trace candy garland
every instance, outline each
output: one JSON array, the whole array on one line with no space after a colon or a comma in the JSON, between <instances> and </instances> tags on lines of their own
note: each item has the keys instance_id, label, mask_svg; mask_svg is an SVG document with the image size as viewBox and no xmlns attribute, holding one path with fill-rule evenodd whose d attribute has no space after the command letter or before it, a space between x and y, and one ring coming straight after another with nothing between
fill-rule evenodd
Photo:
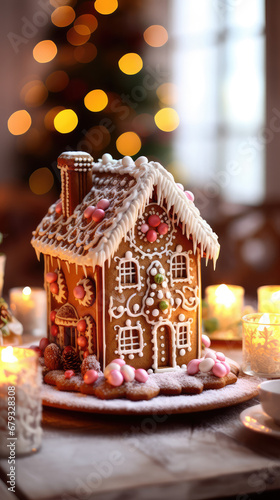
<instances>
[{"instance_id":1,"label":"candy garland","mask_svg":"<svg viewBox=\"0 0 280 500\"><path fill-rule=\"evenodd\" d=\"M85 359L87 356L96 352L96 325L94 320L91 315L85 315L78 321L77 326L78 334L77 343L79 347L81 359Z\"/></svg>"},{"instance_id":2,"label":"candy garland","mask_svg":"<svg viewBox=\"0 0 280 500\"><path fill-rule=\"evenodd\" d=\"M63 271L61 269L57 269L53 272L47 272L45 276L46 283L48 283L50 291L58 303L62 303L63 304L67 302L68 296L68 291Z\"/></svg>"}]
</instances>

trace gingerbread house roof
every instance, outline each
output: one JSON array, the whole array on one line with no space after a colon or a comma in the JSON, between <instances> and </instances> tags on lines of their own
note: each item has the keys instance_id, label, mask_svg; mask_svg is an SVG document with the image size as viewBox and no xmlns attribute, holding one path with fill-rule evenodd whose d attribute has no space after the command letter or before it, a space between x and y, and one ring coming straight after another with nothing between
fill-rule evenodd
<instances>
[{"instance_id":1,"label":"gingerbread house roof","mask_svg":"<svg viewBox=\"0 0 280 500\"><path fill-rule=\"evenodd\" d=\"M152 196L156 185L158 203L166 205L168 211L173 207L176 214L178 223L181 223L183 232L188 237L192 237L195 252L198 245L205 254L207 263L209 258L213 259L214 266L219 253L219 245L217 236L205 220L200 216L200 212L179 187L175 182L173 176L157 162L148 162L147 158L141 157L134 162L129 156L119 160L113 160L110 155L103 155L102 159L93 165L92 172L93 186L90 191L69 217L56 213L56 207L60 200L53 204L33 234L32 243L39 259L40 253L50 255L72 263L87 266L103 265L105 261L112 258L121 242L128 232L135 224L137 219L144 211ZM84 217L84 210L89 206L96 205L103 197L111 201L109 208L106 210L104 219L98 223Z\"/></svg>"}]
</instances>

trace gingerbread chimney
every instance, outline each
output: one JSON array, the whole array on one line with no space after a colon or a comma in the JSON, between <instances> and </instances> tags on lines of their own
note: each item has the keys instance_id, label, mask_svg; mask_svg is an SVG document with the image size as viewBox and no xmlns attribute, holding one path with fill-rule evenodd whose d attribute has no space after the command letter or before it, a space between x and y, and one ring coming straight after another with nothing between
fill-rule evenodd
<instances>
[{"instance_id":1,"label":"gingerbread chimney","mask_svg":"<svg viewBox=\"0 0 280 500\"><path fill-rule=\"evenodd\" d=\"M91 172L93 164L93 159L89 153L77 151L64 152L59 156L57 165L61 172L61 195L63 215L67 217L71 215L78 204L80 204L85 196L90 190L92 186L92 174Z\"/></svg>"}]
</instances>

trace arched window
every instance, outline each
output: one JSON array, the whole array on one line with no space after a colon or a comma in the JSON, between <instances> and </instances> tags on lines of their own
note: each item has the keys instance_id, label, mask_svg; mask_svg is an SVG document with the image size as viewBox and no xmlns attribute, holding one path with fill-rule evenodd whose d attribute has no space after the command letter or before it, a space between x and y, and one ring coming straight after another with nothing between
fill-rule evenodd
<instances>
[{"instance_id":1,"label":"arched window","mask_svg":"<svg viewBox=\"0 0 280 500\"><path fill-rule=\"evenodd\" d=\"M117 268L119 272L117 277L118 285L119 292L122 293L123 289L130 288L136 288L139 292L141 289L141 283L140 268L139 263L137 259L133 258L124 257L119 259L119 264Z\"/></svg>"},{"instance_id":2,"label":"arched window","mask_svg":"<svg viewBox=\"0 0 280 500\"><path fill-rule=\"evenodd\" d=\"M171 284L178 282L191 282L189 256L187 252L181 252L183 253L176 252L171 256L170 261L170 272Z\"/></svg>"},{"instance_id":3,"label":"arched window","mask_svg":"<svg viewBox=\"0 0 280 500\"><path fill-rule=\"evenodd\" d=\"M177 338L177 348L186 348L190 349L191 347L191 337L190 339L191 332L191 328L192 318L189 319L189 320L183 323L181 323L177 324L176 328Z\"/></svg>"}]
</instances>

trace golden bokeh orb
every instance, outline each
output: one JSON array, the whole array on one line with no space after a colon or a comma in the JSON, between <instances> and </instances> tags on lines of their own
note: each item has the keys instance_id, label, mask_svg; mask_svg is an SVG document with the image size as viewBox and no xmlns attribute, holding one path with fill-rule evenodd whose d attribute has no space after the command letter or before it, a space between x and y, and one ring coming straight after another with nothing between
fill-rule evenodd
<instances>
[{"instance_id":1,"label":"golden bokeh orb","mask_svg":"<svg viewBox=\"0 0 280 500\"><path fill-rule=\"evenodd\" d=\"M140 137L134 132L130 131L124 133L119 136L116 142L116 147L120 154L124 155L125 156L133 156L137 154L141 148L142 144L141 145L141 141Z\"/></svg>"},{"instance_id":2,"label":"golden bokeh orb","mask_svg":"<svg viewBox=\"0 0 280 500\"><path fill-rule=\"evenodd\" d=\"M60 6L58 7L52 12L51 17L52 22L55 26L60 27L65 27L71 24L74 20L76 16L74 9L70 6L66 5L64 6Z\"/></svg>"},{"instance_id":3,"label":"golden bokeh orb","mask_svg":"<svg viewBox=\"0 0 280 500\"><path fill-rule=\"evenodd\" d=\"M107 95L103 90L99 89L96 89L91 91L85 96L84 101L85 107L89 110L93 112L99 112L103 110L107 105L108 103L108 99Z\"/></svg>"},{"instance_id":4,"label":"golden bokeh orb","mask_svg":"<svg viewBox=\"0 0 280 500\"><path fill-rule=\"evenodd\" d=\"M61 111L55 116L54 121L54 126L56 130L57 131L63 134L69 133L73 131L76 127L78 124L78 118L76 113L71 109L66 109Z\"/></svg>"},{"instance_id":5,"label":"golden bokeh orb","mask_svg":"<svg viewBox=\"0 0 280 500\"><path fill-rule=\"evenodd\" d=\"M47 168L45 166L34 171L31 175L29 179L29 186L31 190L34 194L41 195L45 194L50 191L50 190L53 186L54 182L54 178L52 172Z\"/></svg>"},{"instance_id":6,"label":"golden bokeh orb","mask_svg":"<svg viewBox=\"0 0 280 500\"><path fill-rule=\"evenodd\" d=\"M119 67L122 72L128 75L132 75L136 74L142 69L143 65L143 61L141 57L136 53L127 53L120 58L118 62Z\"/></svg>"},{"instance_id":7,"label":"golden bokeh orb","mask_svg":"<svg viewBox=\"0 0 280 500\"><path fill-rule=\"evenodd\" d=\"M178 114L175 109L168 107L164 107L166 108L163 108L157 112L154 118L156 124L159 129L165 132L171 132L175 130L178 126L180 121L179 118Z\"/></svg>"},{"instance_id":8,"label":"golden bokeh orb","mask_svg":"<svg viewBox=\"0 0 280 500\"><path fill-rule=\"evenodd\" d=\"M21 135L25 133L29 130L30 127L32 122L30 114L25 110L19 110L15 112L14 112L9 118L7 123L9 132L13 135Z\"/></svg>"},{"instance_id":9,"label":"golden bokeh orb","mask_svg":"<svg viewBox=\"0 0 280 500\"><path fill-rule=\"evenodd\" d=\"M149 45L153 47L160 47L164 45L168 40L168 33L167 31L163 26L159 25L152 25L145 30L143 35L145 42Z\"/></svg>"},{"instance_id":10,"label":"golden bokeh orb","mask_svg":"<svg viewBox=\"0 0 280 500\"><path fill-rule=\"evenodd\" d=\"M116 0L97 0L94 2L94 6L97 12L104 15L108 15L114 12L118 7L118 1Z\"/></svg>"},{"instance_id":11,"label":"golden bokeh orb","mask_svg":"<svg viewBox=\"0 0 280 500\"><path fill-rule=\"evenodd\" d=\"M33 56L36 61L40 63L47 63L54 59L57 54L57 47L55 43L51 40L43 40L36 45L33 50Z\"/></svg>"}]
</instances>

